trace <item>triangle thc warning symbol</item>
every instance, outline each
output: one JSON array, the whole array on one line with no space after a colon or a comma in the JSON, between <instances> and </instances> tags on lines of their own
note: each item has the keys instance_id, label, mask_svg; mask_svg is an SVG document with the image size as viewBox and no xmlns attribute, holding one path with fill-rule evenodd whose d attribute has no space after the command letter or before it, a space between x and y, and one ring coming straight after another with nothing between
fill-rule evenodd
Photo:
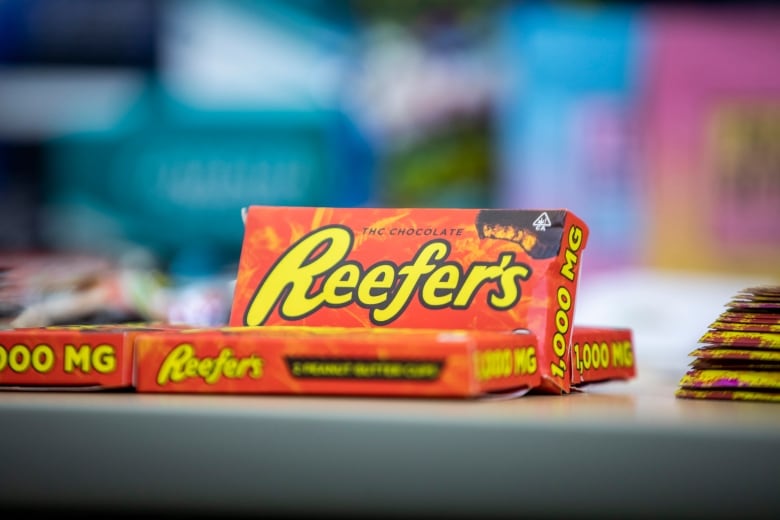
<instances>
[{"instance_id":1,"label":"triangle thc warning symbol","mask_svg":"<svg viewBox=\"0 0 780 520\"><path fill-rule=\"evenodd\" d=\"M533 221L533 225L536 231L544 231L552 225L551 221L547 212L543 212Z\"/></svg>"}]
</instances>

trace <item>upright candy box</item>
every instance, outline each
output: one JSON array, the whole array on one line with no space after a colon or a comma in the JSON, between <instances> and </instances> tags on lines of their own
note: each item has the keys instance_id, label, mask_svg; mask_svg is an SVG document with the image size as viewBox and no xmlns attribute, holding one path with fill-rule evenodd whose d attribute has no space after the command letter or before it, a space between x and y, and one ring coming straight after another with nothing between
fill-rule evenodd
<instances>
[{"instance_id":1,"label":"upright candy box","mask_svg":"<svg viewBox=\"0 0 780 520\"><path fill-rule=\"evenodd\" d=\"M433 208L337 208L250 206L243 211L245 231L229 325L237 327L280 326L331 326L368 328L459 329L482 331L508 331L527 328L537 336L540 390L558 394L571 390L570 345L581 256L587 243L588 229L582 220L568 210L443 209Z\"/></svg>"}]
</instances>

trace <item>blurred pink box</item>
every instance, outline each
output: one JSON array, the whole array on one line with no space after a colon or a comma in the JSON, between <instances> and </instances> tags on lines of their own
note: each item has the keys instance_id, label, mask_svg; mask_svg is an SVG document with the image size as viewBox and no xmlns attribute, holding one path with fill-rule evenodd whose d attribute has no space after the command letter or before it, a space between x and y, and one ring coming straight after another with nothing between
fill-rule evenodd
<instances>
[{"instance_id":1,"label":"blurred pink box","mask_svg":"<svg viewBox=\"0 0 780 520\"><path fill-rule=\"evenodd\" d=\"M704 8L657 8L648 11L649 54L643 115L648 188L652 207L646 257L655 267L676 269L699 269L775 276L780 275L780 21L780 9L733 7L729 9L708 6Z\"/></svg>"}]
</instances>

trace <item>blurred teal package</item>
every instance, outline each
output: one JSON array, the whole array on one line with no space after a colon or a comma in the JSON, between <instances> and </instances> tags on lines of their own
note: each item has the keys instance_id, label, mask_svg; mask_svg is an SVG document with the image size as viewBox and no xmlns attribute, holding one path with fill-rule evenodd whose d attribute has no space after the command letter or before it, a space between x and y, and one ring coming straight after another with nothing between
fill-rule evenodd
<instances>
[{"instance_id":1,"label":"blurred teal package","mask_svg":"<svg viewBox=\"0 0 780 520\"><path fill-rule=\"evenodd\" d=\"M165 262L194 243L220 253L226 262L237 261L243 233L240 208L251 204L357 206L366 202L371 183L370 151L339 104L338 85L349 56L350 28L338 25L338 18L326 18L298 7L298 3L197 1L164 3L157 76L148 77L143 90L113 127L103 132L65 136L49 143L46 188L49 236L70 247L127 242L143 245Z\"/></svg>"},{"instance_id":2,"label":"blurred teal package","mask_svg":"<svg viewBox=\"0 0 780 520\"><path fill-rule=\"evenodd\" d=\"M499 152L500 172L498 205L512 207L565 207L577 212L590 227L588 270L628 265L639 259L647 201L643 199L641 163L639 158L637 127L639 86L643 69L642 18L639 8L625 5L557 5L532 4L510 7L502 17L500 43L505 69L505 88L498 100Z\"/></svg>"}]
</instances>

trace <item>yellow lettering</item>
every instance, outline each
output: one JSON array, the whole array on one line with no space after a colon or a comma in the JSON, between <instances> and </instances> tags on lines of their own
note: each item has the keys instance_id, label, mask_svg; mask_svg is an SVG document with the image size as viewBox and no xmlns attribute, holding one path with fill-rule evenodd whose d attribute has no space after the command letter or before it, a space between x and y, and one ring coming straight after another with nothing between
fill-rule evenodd
<instances>
[{"instance_id":1,"label":"yellow lettering","mask_svg":"<svg viewBox=\"0 0 780 520\"><path fill-rule=\"evenodd\" d=\"M515 257L513 253L502 253L498 260L498 265L479 263L472 265L466 275L465 280L455 299L453 308L469 308L480 287L487 282L499 280L498 289L490 291L488 302L493 309L507 309L515 305L521 297L521 292L517 280L527 280L531 274L531 270L527 265L514 263Z\"/></svg>"},{"instance_id":2,"label":"yellow lettering","mask_svg":"<svg viewBox=\"0 0 780 520\"><path fill-rule=\"evenodd\" d=\"M625 367L632 367L634 364L634 359L632 345L629 341L624 341L623 343L625 363Z\"/></svg>"},{"instance_id":3,"label":"yellow lettering","mask_svg":"<svg viewBox=\"0 0 780 520\"><path fill-rule=\"evenodd\" d=\"M234 358L226 360L223 368L223 372L226 378L232 379L239 377L237 374L238 360Z\"/></svg>"},{"instance_id":4,"label":"yellow lettering","mask_svg":"<svg viewBox=\"0 0 780 520\"><path fill-rule=\"evenodd\" d=\"M90 349L88 345L82 345L78 348L72 344L67 344L64 346L63 361L63 368L66 373L72 373L78 369L85 373L89 373L91 369Z\"/></svg>"},{"instance_id":5,"label":"yellow lettering","mask_svg":"<svg viewBox=\"0 0 780 520\"><path fill-rule=\"evenodd\" d=\"M307 315L321 306L324 300L322 294L308 296L309 289L314 286L315 279L323 274L343 260L350 251L353 243L353 237L349 229L342 226L330 226L321 228L299 240L281 256L260 285L247 311L245 323L254 327L264 323L285 292L289 290L285 299L281 302L280 309L282 316L292 319ZM314 254L324 248L319 255Z\"/></svg>"},{"instance_id":6,"label":"yellow lettering","mask_svg":"<svg viewBox=\"0 0 780 520\"><path fill-rule=\"evenodd\" d=\"M27 346L23 344L17 344L10 348L8 364L12 371L19 373L25 372L30 367L30 352Z\"/></svg>"},{"instance_id":7,"label":"yellow lettering","mask_svg":"<svg viewBox=\"0 0 780 520\"><path fill-rule=\"evenodd\" d=\"M584 343L582 351L583 367L587 370L591 369L592 363L592 357L590 345L589 343Z\"/></svg>"},{"instance_id":8,"label":"yellow lettering","mask_svg":"<svg viewBox=\"0 0 780 520\"><path fill-rule=\"evenodd\" d=\"M569 281L573 281L575 277L574 269L578 260L578 256L568 248L565 252L565 263L562 265L560 273Z\"/></svg>"},{"instance_id":9,"label":"yellow lettering","mask_svg":"<svg viewBox=\"0 0 780 520\"><path fill-rule=\"evenodd\" d=\"M409 379L432 379L439 375L439 367L433 363L426 363L414 364L408 363L403 365L404 371L404 378Z\"/></svg>"},{"instance_id":10,"label":"yellow lettering","mask_svg":"<svg viewBox=\"0 0 780 520\"><path fill-rule=\"evenodd\" d=\"M526 265L520 264L509 264L514 261L514 254L502 254L499 259L501 267L500 284L500 293L491 290L489 302L492 307L498 309L505 309L515 305L521 296L517 279L526 280L530 277L531 271Z\"/></svg>"},{"instance_id":11,"label":"yellow lettering","mask_svg":"<svg viewBox=\"0 0 780 520\"><path fill-rule=\"evenodd\" d=\"M280 318L291 321L304 318L323 306L340 307L355 303L369 310L369 318L375 325L385 325L395 320L402 314L418 291L421 303L428 308L452 307L461 309L468 308L484 283L493 282L497 284L488 294L488 304L495 309L508 309L517 303L521 296L519 280L526 280L532 275L529 265L515 263L515 253L502 253L496 263L475 263L470 266L464 278L460 264L446 261L451 249L449 242L441 239L432 240L421 247L411 261L400 265L385 261L377 263L366 270L357 262L345 260L353 247L354 238L349 228L338 224L317 229L296 242L276 261L259 285L247 309L244 319L246 325L257 326L266 322L277 307Z\"/></svg>"},{"instance_id":12,"label":"yellow lettering","mask_svg":"<svg viewBox=\"0 0 780 520\"><path fill-rule=\"evenodd\" d=\"M223 377L230 379L237 379L247 376L257 379L262 377L264 363L263 359L254 354L241 358L235 357L232 349L226 347L221 349L217 357L196 357L194 348L191 344L183 343L174 348L165 358L158 372L157 383L162 386L172 382L176 383L195 377L201 378L207 384L215 384Z\"/></svg>"},{"instance_id":13,"label":"yellow lettering","mask_svg":"<svg viewBox=\"0 0 780 520\"><path fill-rule=\"evenodd\" d=\"M567 350L567 336L569 332L570 319L568 313L572 309L573 300L568 288L560 285L557 292L557 303L558 309L555 316L555 324L556 330L552 342L553 352L556 358L550 363L550 373L556 377L565 377L567 367L565 357ZM574 282L576 277L576 266L578 262L578 252L582 246L585 235L583 229L578 226L572 226L569 230L567 247L564 253L564 262L560 270L560 275L570 282Z\"/></svg>"},{"instance_id":14,"label":"yellow lettering","mask_svg":"<svg viewBox=\"0 0 780 520\"><path fill-rule=\"evenodd\" d=\"M251 377L256 379L260 377L262 373L261 369L262 365L259 363L257 358L253 357L251 358L246 358L238 360L238 365L236 371L236 375L239 377L243 377L247 375Z\"/></svg>"},{"instance_id":15,"label":"yellow lettering","mask_svg":"<svg viewBox=\"0 0 780 520\"><path fill-rule=\"evenodd\" d=\"M572 301L571 295L568 289L564 286L560 286L557 291L557 301L559 308L567 312L571 309Z\"/></svg>"},{"instance_id":16,"label":"yellow lettering","mask_svg":"<svg viewBox=\"0 0 780 520\"><path fill-rule=\"evenodd\" d=\"M210 358L206 358L197 363L197 375L205 380L212 374L213 367L214 361Z\"/></svg>"},{"instance_id":17,"label":"yellow lettering","mask_svg":"<svg viewBox=\"0 0 780 520\"><path fill-rule=\"evenodd\" d=\"M567 366L565 361L561 358L557 364L553 363L550 364L550 372L552 376L561 378L565 376Z\"/></svg>"},{"instance_id":18,"label":"yellow lettering","mask_svg":"<svg viewBox=\"0 0 780 520\"><path fill-rule=\"evenodd\" d=\"M553 349L556 356L561 357L565 354L566 348L566 341L564 336L561 332L556 332L553 337Z\"/></svg>"},{"instance_id":19,"label":"yellow lettering","mask_svg":"<svg viewBox=\"0 0 780 520\"><path fill-rule=\"evenodd\" d=\"M46 344L39 344L32 348L25 344L16 344L7 351L5 347L0 344L0 371L4 370L6 367L17 373L21 373L31 369L36 372L44 374L51 371L55 362L55 356L52 347Z\"/></svg>"},{"instance_id":20,"label":"yellow lettering","mask_svg":"<svg viewBox=\"0 0 780 520\"><path fill-rule=\"evenodd\" d=\"M323 298L330 306L339 306L348 304L353 301L353 292L357 285L360 278L360 267L354 263L348 262L334 270L332 274L326 278L323 284L322 293Z\"/></svg>"},{"instance_id":21,"label":"yellow lettering","mask_svg":"<svg viewBox=\"0 0 780 520\"><path fill-rule=\"evenodd\" d=\"M480 380L489 380L507 377L511 375L515 365L512 358L513 352L509 349L496 349L492 350L479 351L475 352L475 362L477 369L477 375Z\"/></svg>"},{"instance_id":22,"label":"yellow lettering","mask_svg":"<svg viewBox=\"0 0 780 520\"><path fill-rule=\"evenodd\" d=\"M536 349L533 347L529 347L526 349L527 353L527 374L535 374L538 369L538 363L536 353Z\"/></svg>"},{"instance_id":23,"label":"yellow lettering","mask_svg":"<svg viewBox=\"0 0 780 520\"><path fill-rule=\"evenodd\" d=\"M618 367L629 367L633 366L633 354L630 341L620 341L622 342L613 343L612 348L612 352L613 366Z\"/></svg>"},{"instance_id":24,"label":"yellow lettering","mask_svg":"<svg viewBox=\"0 0 780 520\"><path fill-rule=\"evenodd\" d=\"M372 308L370 313L373 323L384 324L391 322L401 314L408 304L421 278L430 273L436 268L436 263L430 263L446 258L449 252L449 243L437 240L429 243L420 250L411 264L407 264L399 269L399 276L403 279L394 297L385 308Z\"/></svg>"},{"instance_id":25,"label":"yellow lettering","mask_svg":"<svg viewBox=\"0 0 780 520\"><path fill-rule=\"evenodd\" d=\"M158 372L157 383L162 386L170 382L179 382L185 379L184 366L187 361L193 356L194 350L192 346L188 344L181 344L171 351L165 359Z\"/></svg>"},{"instance_id":26,"label":"yellow lettering","mask_svg":"<svg viewBox=\"0 0 780 520\"><path fill-rule=\"evenodd\" d=\"M574 281L575 277L574 270L578 261L578 257L577 252L581 246L584 235L583 230L577 226L572 226L569 231L568 239L569 241L568 246L565 252L565 262L560 271L560 274L570 281Z\"/></svg>"},{"instance_id":27,"label":"yellow lettering","mask_svg":"<svg viewBox=\"0 0 780 520\"><path fill-rule=\"evenodd\" d=\"M572 226L569 231L568 240L568 246L572 251L576 252L580 249L584 235L583 230L578 226Z\"/></svg>"},{"instance_id":28,"label":"yellow lettering","mask_svg":"<svg viewBox=\"0 0 780 520\"><path fill-rule=\"evenodd\" d=\"M568 315L563 309L559 309L556 313L556 321L555 319L557 331L561 334L565 334L568 330L569 326Z\"/></svg>"},{"instance_id":29,"label":"yellow lettering","mask_svg":"<svg viewBox=\"0 0 780 520\"><path fill-rule=\"evenodd\" d=\"M486 282L494 280L500 276L499 269L495 266L483 264L473 264L468 271L463 284L454 301L454 308L468 308L480 287Z\"/></svg>"},{"instance_id":30,"label":"yellow lettering","mask_svg":"<svg viewBox=\"0 0 780 520\"><path fill-rule=\"evenodd\" d=\"M98 373L105 374L111 373L115 371L117 366L116 356L114 346L107 344L102 344L95 347L92 352L91 361L92 366Z\"/></svg>"},{"instance_id":31,"label":"yellow lettering","mask_svg":"<svg viewBox=\"0 0 780 520\"><path fill-rule=\"evenodd\" d=\"M426 306L433 308L444 307L450 304L453 298L453 292L456 288L460 278L460 273L457 266L451 265L445 265L436 270L429 276L424 285L421 293L422 299Z\"/></svg>"},{"instance_id":32,"label":"yellow lettering","mask_svg":"<svg viewBox=\"0 0 780 520\"><path fill-rule=\"evenodd\" d=\"M55 358L53 350L49 345L41 344L33 348L31 360L33 369L37 372L44 374L50 372L54 366Z\"/></svg>"},{"instance_id":33,"label":"yellow lettering","mask_svg":"<svg viewBox=\"0 0 780 520\"><path fill-rule=\"evenodd\" d=\"M361 304L369 307L382 305L387 301L389 292L396 278L396 272L393 265L389 264L378 264L367 271L363 280L358 287L357 298Z\"/></svg>"},{"instance_id":34,"label":"yellow lettering","mask_svg":"<svg viewBox=\"0 0 780 520\"><path fill-rule=\"evenodd\" d=\"M601 366L605 368L609 367L610 363L610 358L609 347L606 342L602 342L599 346L600 352Z\"/></svg>"},{"instance_id":35,"label":"yellow lettering","mask_svg":"<svg viewBox=\"0 0 780 520\"><path fill-rule=\"evenodd\" d=\"M524 375L537 373L537 366L536 353L534 347L527 347L514 349L514 374Z\"/></svg>"},{"instance_id":36,"label":"yellow lettering","mask_svg":"<svg viewBox=\"0 0 780 520\"><path fill-rule=\"evenodd\" d=\"M193 358L188 359L184 365L184 372L185 376L190 378L197 376L199 361L198 359L193 357Z\"/></svg>"}]
</instances>

